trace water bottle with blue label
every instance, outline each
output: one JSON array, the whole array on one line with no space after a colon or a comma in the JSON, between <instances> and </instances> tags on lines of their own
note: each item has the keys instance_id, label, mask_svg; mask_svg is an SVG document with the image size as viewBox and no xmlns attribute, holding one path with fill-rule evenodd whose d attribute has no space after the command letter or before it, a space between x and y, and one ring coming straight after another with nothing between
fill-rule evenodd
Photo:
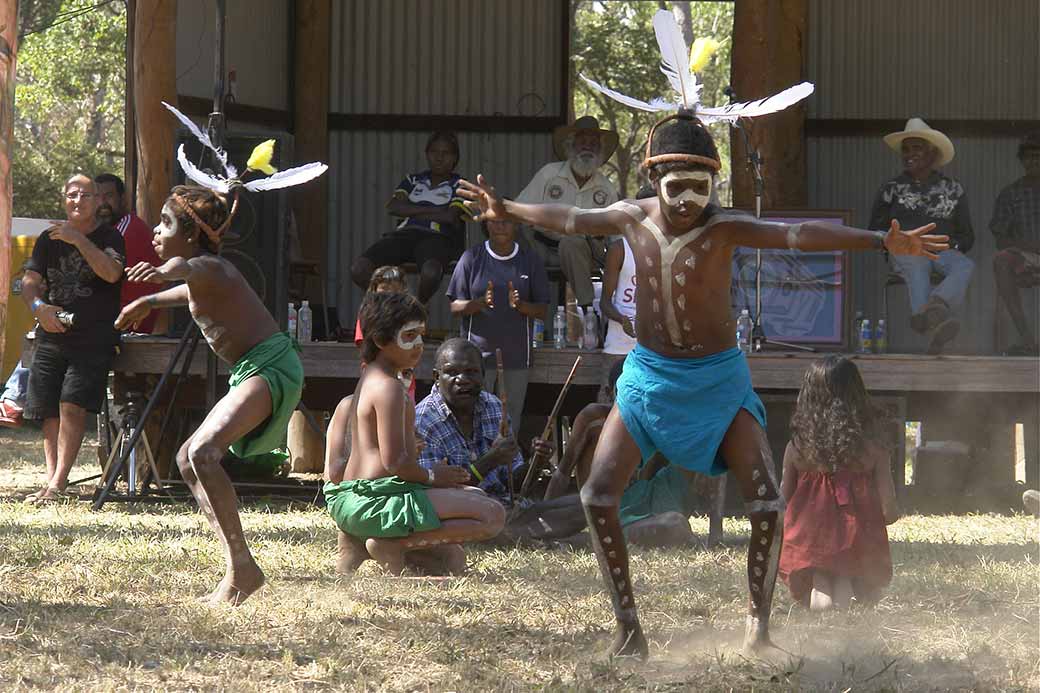
<instances>
[{"instance_id":1,"label":"water bottle with blue label","mask_svg":"<svg viewBox=\"0 0 1040 693\"><path fill-rule=\"evenodd\" d=\"M532 326L532 342L531 344L532 348L540 348L544 339L544 322L540 319L534 319Z\"/></svg>"},{"instance_id":2,"label":"water bottle with blue label","mask_svg":"<svg viewBox=\"0 0 1040 693\"><path fill-rule=\"evenodd\" d=\"M882 354L887 352L887 328L885 320L878 320L873 342L876 353Z\"/></svg>"},{"instance_id":3,"label":"water bottle with blue label","mask_svg":"<svg viewBox=\"0 0 1040 693\"><path fill-rule=\"evenodd\" d=\"M864 319L861 325L859 337L859 342L857 352L863 354L867 354L872 353L873 347L873 333L871 323L869 319Z\"/></svg>"}]
</instances>

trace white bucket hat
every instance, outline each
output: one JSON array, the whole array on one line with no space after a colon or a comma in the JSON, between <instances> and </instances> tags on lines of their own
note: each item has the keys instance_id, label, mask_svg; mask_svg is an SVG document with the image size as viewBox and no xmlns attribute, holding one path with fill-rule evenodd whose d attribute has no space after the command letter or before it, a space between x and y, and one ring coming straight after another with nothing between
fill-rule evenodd
<instances>
[{"instance_id":1,"label":"white bucket hat","mask_svg":"<svg viewBox=\"0 0 1040 693\"><path fill-rule=\"evenodd\" d=\"M903 131L891 133L884 137L884 141L892 150L900 152L903 139L918 138L927 141L939 150L939 156L934 165L939 168L953 160L955 153L954 145L944 133L929 127L923 119L914 117L908 120Z\"/></svg>"}]
</instances>

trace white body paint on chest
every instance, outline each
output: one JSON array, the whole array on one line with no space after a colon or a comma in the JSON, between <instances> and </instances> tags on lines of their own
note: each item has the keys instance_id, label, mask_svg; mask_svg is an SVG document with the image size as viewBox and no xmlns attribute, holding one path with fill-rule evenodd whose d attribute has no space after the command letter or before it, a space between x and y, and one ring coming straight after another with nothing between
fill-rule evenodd
<instances>
[{"instance_id":1,"label":"white body paint on chest","mask_svg":"<svg viewBox=\"0 0 1040 693\"><path fill-rule=\"evenodd\" d=\"M675 206L684 201L688 201L703 208L707 206L711 197L714 180L713 175L706 171L688 171L680 170L667 173L661 180L660 187L662 196L669 205ZM689 188L684 189L680 194L673 196L668 194L669 183L686 181L707 182L707 190L705 194L701 194Z\"/></svg>"},{"instance_id":2,"label":"white body paint on chest","mask_svg":"<svg viewBox=\"0 0 1040 693\"><path fill-rule=\"evenodd\" d=\"M412 340L405 340L403 337L404 333L421 328L425 324L421 321L410 321L401 327L396 336L396 342L401 349L407 351L423 345L423 339L421 334L417 334Z\"/></svg>"},{"instance_id":3,"label":"white body paint on chest","mask_svg":"<svg viewBox=\"0 0 1040 693\"><path fill-rule=\"evenodd\" d=\"M712 224L694 228L682 235L669 240L656 224L638 206L622 201L610 207L624 212L643 228L650 232L659 245L661 254L660 279L664 313L665 325L673 345L684 348L683 335L676 314L676 305L683 309L685 305L685 297L681 295L674 302L672 296L673 279L682 287L685 283L684 268L680 267L674 278L672 274L674 264L679 251L703 234ZM647 266L652 269L652 259L647 255ZM692 269L692 263L683 263ZM684 327L689 323L685 320Z\"/></svg>"}]
</instances>

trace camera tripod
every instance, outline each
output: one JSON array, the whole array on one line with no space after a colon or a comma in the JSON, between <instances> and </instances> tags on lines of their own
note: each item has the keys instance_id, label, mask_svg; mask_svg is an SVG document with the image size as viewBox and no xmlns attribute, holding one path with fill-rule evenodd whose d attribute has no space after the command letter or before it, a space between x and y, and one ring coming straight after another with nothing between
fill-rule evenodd
<instances>
[{"instance_id":1,"label":"camera tripod","mask_svg":"<svg viewBox=\"0 0 1040 693\"><path fill-rule=\"evenodd\" d=\"M148 477L141 483L140 494L138 488L139 453L147 465L150 475L161 491L165 491L151 448L141 415L143 408L142 394L130 391L127 395L127 401L123 408L122 423L101 473L102 483L95 491L93 501L98 508L107 499L113 499L112 490L117 479L121 476L125 478L127 485L127 494L119 499L135 500L141 497L148 483Z\"/></svg>"}]
</instances>

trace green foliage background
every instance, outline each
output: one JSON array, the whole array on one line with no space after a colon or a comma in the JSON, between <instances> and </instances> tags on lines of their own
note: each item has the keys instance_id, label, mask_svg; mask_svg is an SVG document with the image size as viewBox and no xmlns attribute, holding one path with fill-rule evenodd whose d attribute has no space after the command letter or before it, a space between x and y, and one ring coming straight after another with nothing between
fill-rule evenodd
<instances>
[{"instance_id":1,"label":"green foliage background","mask_svg":"<svg viewBox=\"0 0 1040 693\"><path fill-rule=\"evenodd\" d=\"M20 43L18 47L13 148L13 207L15 216L50 218L63 216L60 192L64 181L77 171L93 175L107 171L122 176L124 157L124 123L126 10L121 0L99 5L97 0L22 0L20 10Z\"/></svg>"},{"instance_id":2,"label":"green foliage background","mask_svg":"<svg viewBox=\"0 0 1040 693\"><path fill-rule=\"evenodd\" d=\"M593 115L605 126L617 131L621 141L615 155L606 167L607 174L616 182L622 197L634 197L644 179L638 171L649 127L663 115L641 112L623 105L589 88L577 75L581 73L602 84L627 95L648 101L656 97L673 98L671 88L659 68L660 56L652 25L652 16L660 9L678 9L691 19L692 37L711 36L722 43L719 50L698 78L704 85L701 101L710 106L729 102L723 92L730 83L730 72L733 20L733 2L658 2L618 0L572 0L573 26L572 36L573 102L575 116ZM719 177L721 198L724 203L729 200L729 127L724 124L715 124L711 127L724 165Z\"/></svg>"}]
</instances>

